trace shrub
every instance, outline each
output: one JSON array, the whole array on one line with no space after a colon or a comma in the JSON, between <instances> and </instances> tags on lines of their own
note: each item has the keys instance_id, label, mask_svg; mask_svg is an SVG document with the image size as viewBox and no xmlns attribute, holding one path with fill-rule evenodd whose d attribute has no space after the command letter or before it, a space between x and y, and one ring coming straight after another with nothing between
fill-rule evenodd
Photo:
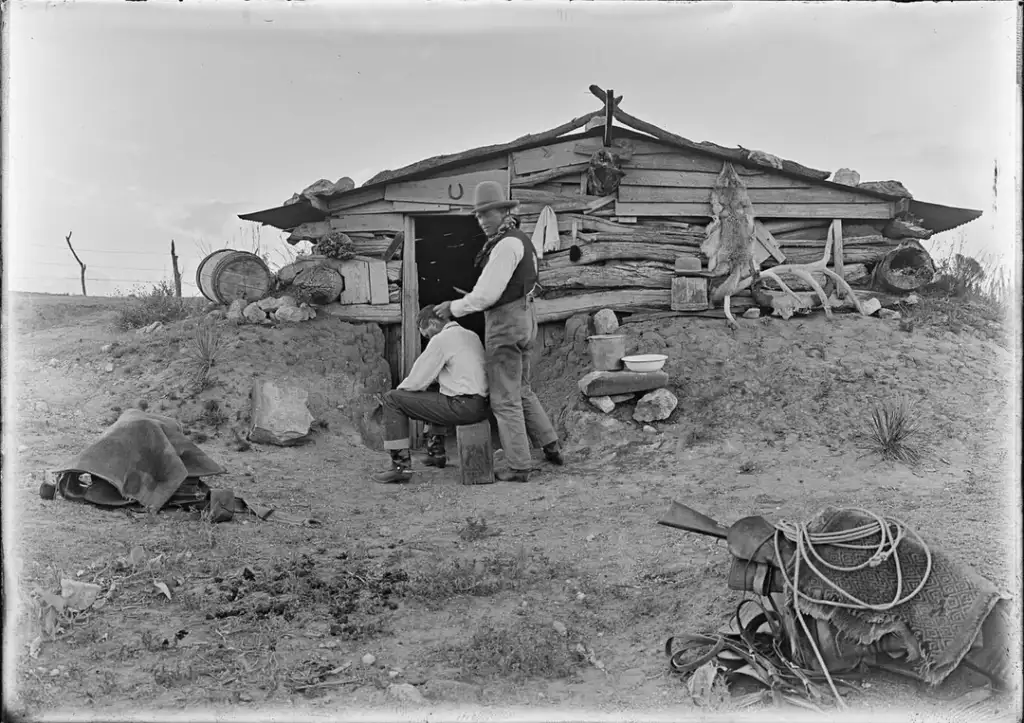
<instances>
[{"instance_id":1,"label":"shrub","mask_svg":"<svg viewBox=\"0 0 1024 723\"><path fill-rule=\"evenodd\" d=\"M119 330L125 331L145 327L157 321L167 323L184 319L191 314L194 306L191 300L176 296L172 283L166 280L161 280L148 289L137 287L128 295L123 304L118 310L115 325Z\"/></svg>"}]
</instances>

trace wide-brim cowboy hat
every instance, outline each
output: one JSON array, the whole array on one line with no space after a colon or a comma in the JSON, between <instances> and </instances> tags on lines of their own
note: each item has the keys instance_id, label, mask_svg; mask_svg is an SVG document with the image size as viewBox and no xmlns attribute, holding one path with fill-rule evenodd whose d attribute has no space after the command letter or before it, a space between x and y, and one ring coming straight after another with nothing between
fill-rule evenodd
<instances>
[{"instance_id":1,"label":"wide-brim cowboy hat","mask_svg":"<svg viewBox=\"0 0 1024 723\"><path fill-rule=\"evenodd\" d=\"M477 185L474 192L473 213L480 213L495 209L510 209L520 205L517 200L508 200L505 195L505 189L500 183L492 181L484 181Z\"/></svg>"}]
</instances>

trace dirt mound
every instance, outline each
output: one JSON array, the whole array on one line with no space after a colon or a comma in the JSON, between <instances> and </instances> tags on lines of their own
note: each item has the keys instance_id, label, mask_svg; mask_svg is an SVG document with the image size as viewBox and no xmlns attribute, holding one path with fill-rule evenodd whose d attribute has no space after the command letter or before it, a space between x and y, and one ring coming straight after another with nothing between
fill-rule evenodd
<instances>
[{"instance_id":1,"label":"dirt mound","mask_svg":"<svg viewBox=\"0 0 1024 723\"><path fill-rule=\"evenodd\" d=\"M663 353L669 356L665 369L670 377L669 388L680 401L670 418L654 425L689 446L730 436L770 443L815 438L833 447L862 438L871 404L901 395L911 400L927 422L924 436L943 439L942 446L961 444L951 432L960 422L993 433L991 415L1005 408L1006 400L998 370L1011 368L1010 352L991 341L935 328L902 331L899 322L843 314L830 321L820 314L798 320L765 319L745 322L734 332L723 321L692 318L668 318L621 326L627 337L627 353ZM593 408L578 391L576 381L591 370L584 318L569 319L564 330L550 335L534 371L535 385L561 435L576 447L625 445L637 439L642 425L632 420L633 402L621 404L608 416Z\"/></svg>"},{"instance_id":2,"label":"dirt mound","mask_svg":"<svg viewBox=\"0 0 1024 723\"><path fill-rule=\"evenodd\" d=\"M390 372L384 356L384 337L376 324L350 324L327 317L293 325L269 326L238 325L224 320L205 320L217 342L214 362L202 384L196 382L196 319L166 325L149 334L125 334L106 351L91 356L87 350L83 363L97 365L105 371L106 382L115 385L115 397L121 402L111 407L141 405L180 420L193 434L201 437L244 435L249 419L251 390L256 379L264 378L303 388L309 393L308 406L318 428L374 449L381 449L380 396L390 388Z\"/></svg>"}]
</instances>

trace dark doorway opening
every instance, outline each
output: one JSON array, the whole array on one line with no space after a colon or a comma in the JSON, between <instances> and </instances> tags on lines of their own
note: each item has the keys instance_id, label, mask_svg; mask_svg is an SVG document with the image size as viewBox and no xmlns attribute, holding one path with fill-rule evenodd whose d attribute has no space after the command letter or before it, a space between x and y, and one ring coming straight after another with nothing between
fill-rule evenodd
<instances>
[{"instance_id":1,"label":"dark doorway opening","mask_svg":"<svg viewBox=\"0 0 1024 723\"><path fill-rule=\"evenodd\" d=\"M415 218L416 260L419 280L419 307L461 298L462 294L456 291L455 286L469 292L478 280L481 269L475 266L475 258L487 239L473 216L420 216ZM482 311L457 319L460 324L478 334L484 341L484 320Z\"/></svg>"}]
</instances>

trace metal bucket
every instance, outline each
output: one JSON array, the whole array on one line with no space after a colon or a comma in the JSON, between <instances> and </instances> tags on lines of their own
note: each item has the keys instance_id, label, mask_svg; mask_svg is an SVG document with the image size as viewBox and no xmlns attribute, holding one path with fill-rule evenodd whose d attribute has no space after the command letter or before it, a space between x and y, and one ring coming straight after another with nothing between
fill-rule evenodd
<instances>
[{"instance_id":1,"label":"metal bucket","mask_svg":"<svg viewBox=\"0 0 1024 723\"><path fill-rule=\"evenodd\" d=\"M625 354L625 346L626 336L619 334L611 334L609 335L593 335L588 337L590 352L594 369L600 371L617 371L623 368L622 358Z\"/></svg>"},{"instance_id":2,"label":"metal bucket","mask_svg":"<svg viewBox=\"0 0 1024 723\"><path fill-rule=\"evenodd\" d=\"M196 274L197 287L206 298L219 304L230 305L235 299L243 299L250 302L262 299L270 289L273 276L265 262L253 253L228 249L224 249L210 254L199 264Z\"/></svg>"}]
</instances>

